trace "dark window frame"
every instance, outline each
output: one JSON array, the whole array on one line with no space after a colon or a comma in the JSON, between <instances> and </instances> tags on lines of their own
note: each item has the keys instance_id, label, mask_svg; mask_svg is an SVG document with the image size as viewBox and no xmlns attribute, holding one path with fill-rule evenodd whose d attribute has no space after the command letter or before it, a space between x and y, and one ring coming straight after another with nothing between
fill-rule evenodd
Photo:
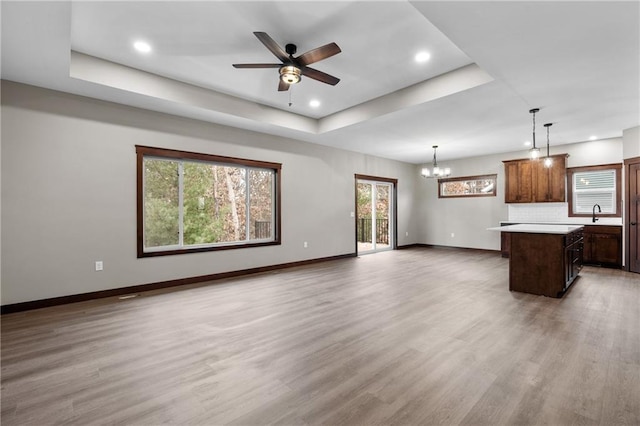
<instances>
[{"instance_id":1,"label":"dark window frame","mask_svg":"<svg viewBox=\"0 0 640 426\"><path fill-rule=\"evenodd\" d=\"M137 257L142 258L213 251L281 245L281 172L282 164L277 163L245 159L208 154L145 146L135 145L136 151L136 181L137 247ZM274 171L274 226L274 239L270 241L243 243L235 242L223 245L162 250L144 251L144 157L151 157L175 160L191 160L227 165L270 169Z\"/></svg>"},{"instance_id":2,"label":"dark window frame","mask_svg":"<svg viewBox=\"0 0 640 426\"><path fill-rule=\"evenodd\" d=\"M621 175L622 165L621 163L615 163L611 164L591 166L574 167L566 169L567 182L568 214L569 217L591 217L593 213L573 213L573 194L574 190L573 177L576 172L584 172L604 170L615 170L616 200L616 213L612 214L601 213L597 213L597 217L622 217L622 179Z\"/></svg>"},{"instance_id":3,"label":"dark window frame","mask_svg":"<svg viewBox=\"0 0 640 426\"><path fill-rule=\"evenodd\" d=\"M488 174L484 175L468 176L449 178L444 178L438 179L438 198L473 198L493 196L497 196L497 174ZM442 184L449 182L459 182L479 180L487 180L492 178L494 182L493 190L491 192L479 194L471 194L449 195L442 195Z\"/></svg>"}]
</instances>

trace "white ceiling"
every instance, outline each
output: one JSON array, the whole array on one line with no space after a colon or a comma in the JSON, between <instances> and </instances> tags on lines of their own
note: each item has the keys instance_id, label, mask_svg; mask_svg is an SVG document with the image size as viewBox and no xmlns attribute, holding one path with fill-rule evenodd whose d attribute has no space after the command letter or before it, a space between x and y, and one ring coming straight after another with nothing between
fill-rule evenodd
<instances>
[{"instance_id":1,"label":"white ceiling","mask_svg":"<svg viewBox=\"0 0 640 426\"><path fill-rule=\"evenodd\" d=\"M581 142L595 134L599 139L622 136L622 130L640 125L640 2L567 2L410 2L402 1L270 2L216 1L184 2L2 2L2 78L139 107L366 153L418 164L431 161L433 145L439 145L438 158L444 160L525 149L524 140L531 140L531 108L539 107L537 142L545 140L543 123L552 122L551 145ZM263 30L282 46L295 42L299 53L336 41L343 52L311 66L342 79L335 87L305 78L290 91L293 106L289 106L289 92L277 92L278 69L234 69L231 63L278 62L253 33ZM132 42L141 38L152 44L153 52L144 56L132 49ZM431 53L431 60L419 65L413 56L423 49ZM313 108L307 104L312 99L320 99L321 107Z\"/></svg>"}]
</instances>

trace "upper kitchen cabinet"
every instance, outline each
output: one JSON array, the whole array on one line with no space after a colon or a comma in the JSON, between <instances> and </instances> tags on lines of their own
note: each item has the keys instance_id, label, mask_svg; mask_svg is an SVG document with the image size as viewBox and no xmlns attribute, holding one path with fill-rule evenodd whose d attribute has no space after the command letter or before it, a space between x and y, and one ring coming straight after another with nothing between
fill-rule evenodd
<instances>
[{"instance_id":1,"label":"upper kitchen cabinet","mask_svg":"<svg viewBox=\"0 0 640 426\"><path fill-rule=\"evenodd\" d=\"M504 161L505 169L505 203L512 203L564 202L566 189L566 154L551 156L553 164L549 167L545 167L543 158L536 160L525 159Z\"/></svg>"},{"instance_id":2,"label":"upper kitchen cabinet","mask_svg":"<svg viewBox=\"0 0 640 426\"><path fill-rule=\"evenodd\" d=\"M533 175L532 162L525 160L504 161L505 169L505 203L528 203L533 202Z\"/></svg>"},{"instance_id":3,"label":"upper kitchen cabinet","mask_svg":"<svg viewBox=\"0 0 640 426\"><path fill-rule=\"evenodd\" d=\"M533 168L534 174L533 178L535 183L534 192L534 202L564 202L566 190L566 154L561 155L551 156L552 164L550 167L545 167L543 158L533 162L536 164Z\"/></svg>"}]
</instances>

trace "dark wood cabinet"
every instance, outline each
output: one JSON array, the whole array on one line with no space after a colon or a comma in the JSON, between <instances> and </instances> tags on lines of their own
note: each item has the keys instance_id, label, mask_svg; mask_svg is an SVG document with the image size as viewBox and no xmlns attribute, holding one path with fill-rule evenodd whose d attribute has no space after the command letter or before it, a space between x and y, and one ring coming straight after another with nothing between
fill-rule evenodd
<instances>
[{"instance_id":1,"label":"dark wood cabinet","mask_svg":"<svg viewBox=\"0 0 640 426\"><path fill-rule=\"evenodd\" d=\"M584 235L583 230L580 230L567 235L565 238L565 261L564 265L565 273L565 291L577 277L579 272L583 265L584 257Z\"/></svg>"},{"instance_id":2,"label":"dark wood cabinet","mask_svg":"<svg viewBox=\"0 0 640 426\"><path fill-rule=\"evenodd\" d=\"M551 156L553 162L551 167L545 168L543 159L535 160L525 159L504 161L505 171L505 203L512 203L564 202L566 198L566 154Z\"/></svg>"},{"instance_id":3,"label":"dark wood cabinet","mask_svg":"<svg viewBox=\"0 0 640 426\"><path fill-rule=\"evenodd\" d=\"M553 297L561 297L577 277L582 266L583 252L583 233L580 229L567 234L529 233L514 232L509 234L511 250L509 269L510 276L509 283L509 290Z\"/></svg>"},{"instance_id":4,"label":"dark wood cabinet","mask_svg":"<svg viewBox=\"0 0 640 426\"><path fill-rule=\"evenodd\" d=\"M509 258L510 248L510 233L506 232L502 232L501 235L501 256L504 258Z\"/></svg>"},{"instance_id":5,"label":"dark wood cabinet","mask_svg":"<svg viewBox=\"0 0 640 426\"><path fill-rule=\"evenodd\" d=\"M534 198L535 202L564 202L566 190L566 155L552 156L552 166L548 168L544 166L544 160L534 161Z\"/></svg>"},{"instance_id":6,"label":"dark wood cabinet","mask_svg":"<svg viewBox=\"0 0 640 426\"><path fill-rule=\"evenodd\" d=\"M515 160L504 162L505 166L505 203L528 203L532 202L533 186L533 182L532 165L530 161L526 160Z\"/></svg>"},{"instance_id":7,"label":"dark wood cabinet","mask_svg":"<svg viewBox=\"0 0 640 426\"><path fill-rule=\"evenodd\" d=\"M608 267L621 268L622 264L622 226L593 225L584 227L584 263L587 264L599 265Z\"/></svg>"}]
</instances>

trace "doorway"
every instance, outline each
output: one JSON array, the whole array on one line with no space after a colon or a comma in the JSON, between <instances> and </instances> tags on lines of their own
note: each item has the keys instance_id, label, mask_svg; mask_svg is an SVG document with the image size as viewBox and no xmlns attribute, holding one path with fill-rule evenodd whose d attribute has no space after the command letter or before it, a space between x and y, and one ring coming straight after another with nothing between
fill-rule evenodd
<instances>
[{"instance_id":1,"label":"doorway","mask_svg":"<svg viewBox=\"0 0 640 426\"><path fill-rule=\"evenodd\" d=\"M370 176L356 175L356 254L365 254L394 249L396 245L396 220L395 207L396 196L395 191L397 180Z\"/></svg>"},{"instance_id":2,"label":"doorway","mask_svg":"<svg viewBox=\"0 0 640 426\"><path fill-rule=\"evenodd\" d=\"M627 191L626 195L627 203L627 217L625 229L627 237L626 240L626 269L631 272L640 273L640 157L636 157L624 161L625 165L626 185Z\"/></svg>"}]
</instances>

